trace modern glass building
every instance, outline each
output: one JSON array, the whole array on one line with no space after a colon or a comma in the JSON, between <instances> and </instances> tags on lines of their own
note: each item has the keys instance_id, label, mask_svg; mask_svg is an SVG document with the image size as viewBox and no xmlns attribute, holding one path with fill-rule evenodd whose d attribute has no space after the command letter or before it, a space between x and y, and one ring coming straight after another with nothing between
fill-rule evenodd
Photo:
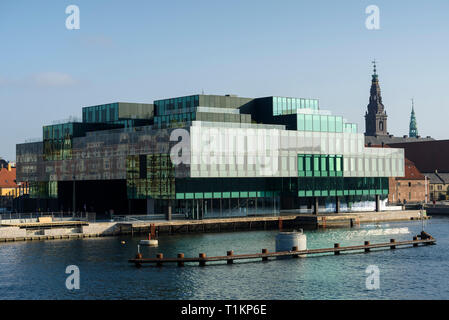
<instances>
[{"instance_id":1,"label":"modern glass building","mask_svg":"<svg viewBox=\"0 0 449 320\"><path fill-rule=\"evenodd\" d=\"M185 97L158 100L151 104L114 103L83 108L83 121L43 127L43 141L17 145L17 180L30 183L30 197L37 199L41 210L68 210L105 212L111 210L118 214L167 214L168 219L175 213L193 219L216 217L262 215L278 215L283 209L298 212L338 212L382 209L388 197L388 177L404 176L404 149L364 147L364 134L357 132L357 125L346 121L343 117L321 109L317 99L279 97L245 98L229 95L193 95Z\"/></svg>"}]
</instances>

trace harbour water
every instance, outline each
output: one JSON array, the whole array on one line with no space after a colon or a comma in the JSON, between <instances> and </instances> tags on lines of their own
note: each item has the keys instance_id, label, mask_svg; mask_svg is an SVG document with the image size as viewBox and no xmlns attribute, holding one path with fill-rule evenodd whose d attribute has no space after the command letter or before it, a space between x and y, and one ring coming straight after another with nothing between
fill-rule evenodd
<instances>
[{"instance_id":1,"label":"harbour water","mask_svg":"<svg viewBox=\"0 0 449 320\"><path fill-rule=\"evenodd\" d=\"M131 238L130 236L5 243L0 244L0 298L5 299L449 299L449 218L435 218L424 222L425 230L437 239L437 245L403 249L375 251L368 253L315 256L297 259L271 260L267 262L236 262L232 265L221 264L202 267L191 265L179 268L174 264L161 267L147 266L137 269L126 260L135 256L138 241L145 236ZM165 257L175 257L177 253L183 252L187 258L204 251L209 256L226 254L226 250L234 250L235 254L260 252L263 247L274 251L276 231L247 231L243 232L168 235L159 237L159 248L141 247L143 257L151 257L162 251ZM411 240L422 228L420 221L362 225L358 228L305 231L309 248L331 247L338 242L341 246L361 244L368 239L371 243L386 242L391 238L398 240ZM80 290L68 290L65 285L67 275L65 271L68 265L77 265L80 271ZM379 268L380 287L376 290L368 290L366 286L367 267L373 265Z\"/></svg>"}]
</instances>

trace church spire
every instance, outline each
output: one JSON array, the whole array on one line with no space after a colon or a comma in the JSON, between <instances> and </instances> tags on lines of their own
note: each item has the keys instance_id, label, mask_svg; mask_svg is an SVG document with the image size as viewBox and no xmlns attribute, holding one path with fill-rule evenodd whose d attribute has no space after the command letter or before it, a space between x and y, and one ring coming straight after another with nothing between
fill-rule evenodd
<instances>
[{"instance_id":1,"label":"church spire","mask_svg":"<svg viewBox=\"0 0 449 320\"><path fill-rule=\"evenodd\" d=\"M366 130L365 135L368 136L387 135L387 116L382 100L381 92L377 70L377 64L376 60L372 60L373 68L373 72L372 79L369 102L366 113L365 118Z\"/></svg>"},{"instance_id":2,"label":"church spire","mask_svg":"<svg viewBox=\"0 0 449 320\"><path fill-rule=\"evenodd\" d=\"M412 109L411 113L409 131L409 136L411 137L415 137L415 139L418 135L417 125L416 120L414 109L414 101L415 100L411 99L412 103Z\"/></svg>"},{"instance_id":3,"label":"church spire","mask_svg":"<svg viewBox=\"0 0 449 320\"><path fill-rule=\"evenodd\" d=\"M372 61L373 65L373 80L375 77L376 79L378 75L377 74L376 65L376 61L375 59Z\"/></svg>"}]
</instances>

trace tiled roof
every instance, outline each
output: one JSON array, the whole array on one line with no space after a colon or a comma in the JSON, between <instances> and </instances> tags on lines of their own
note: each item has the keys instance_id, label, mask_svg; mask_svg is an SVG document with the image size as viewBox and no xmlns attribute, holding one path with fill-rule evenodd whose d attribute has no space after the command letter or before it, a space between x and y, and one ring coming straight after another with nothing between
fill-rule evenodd
<instances>
[{"instance_id":1,"label":"tiled roof","mask_svg":"<svg viewBox=\"0 0 449 320\"><path fill-rule=\"evenodd\" d=\"M7 168L1 168L0 171L0 188L13 188L18 187L18 186L15 181L16 177L16 168L11 168L11 172L10 170L9 172Z\"/></svg>"},{"instance_id":2,"label":"tiled roof","mask_svg":"<svg viewBox=\"0 0 449 320\"><path fill-rule=\"evenodd\" d=\"M405 159L405 168L404 172L405 176L403 177L399 177L396 179L403 180L424 180L425 178L423 174L418 170L413 162L406 158Z\"/></svg>"},{"instance_id":3,"label":"tiled roof","mask_svg":"<svg viewBox=\"0 0 449 320\"><path fill-rule=\"evenodd\" d=\"M433 184L449 184L449 173L445 173L433 172L431 173L424 173L424 175L428 178L430 183Z\"/></svg>"}]
</instances>

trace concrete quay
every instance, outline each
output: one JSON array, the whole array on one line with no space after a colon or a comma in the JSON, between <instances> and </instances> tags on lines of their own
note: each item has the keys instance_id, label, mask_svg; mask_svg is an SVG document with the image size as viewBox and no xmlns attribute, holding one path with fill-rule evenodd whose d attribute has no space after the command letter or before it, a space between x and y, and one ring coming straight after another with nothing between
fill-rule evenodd
<instances>
[{"instance_id":1,"label":"concrete quay","mask_svg":"<svg viewBox=\"0 0 449 320\"><path fill-rule=\"evenodd\" d=\"M49 223L43 224L41 229L34 224L29 228L26 224L20 225L16 224L13 226L0 226L0 242L21 241L53 240L58 239L75 239L95 237L110 236L119 235L116 222L95 222L97 223L79 224L74 228L72 223L66 224L64 228L61 223L56 223L49 229Z\"/></svg>"},{"instance_id":2,"label":"concrete quay","mask_svg":"<svg viewBox=\"0 0 449 320\"><path fill-rule=\"evenodd\" d=\"M60 223L49 228L48 223L40 229L34 224L27 229L27 224L21 225L4 225L0 227L0 242L36 240L75 239L94 237L113 236L127 234L146 234L153 231L159 234L216 232L225 232L247 230L302 229L349 227L354 227L364 223L376 223L394 221L408 221L421 219L421 214L419 210L407 210L405 211L365 212L338 214L305 214L283 213L279 216L269 216L220 218L197 220L187 220L183 219L167 221L161 220L106 222L92 222L75 225L69 222L64 228ZM430 218L424 215L424 219Z\"/></svg>"},{"instance_id":3,"label":"concrete quay","mask_svg":"<svg viewBox=\"0 0 449 320\"><path fill-rule=\"evenodd\" d=\"M155 228L158 233L167 233L212 232L232 231L243 230L293 229L297 228L310 229L340 227L353 227L365 223L373 223L417 220L421 219L421 214L420 210L407 210L405 211L365 212L360 212L340 214L305 214L283 213L279 216L261 217L241 217L213 219L193 220L151 221L143 221L121 222L119 225L120 233L124 234L145 233L150 232L151 227ZM429 219L425 214L423 219Z\"/></svg>"}]
</instances>

